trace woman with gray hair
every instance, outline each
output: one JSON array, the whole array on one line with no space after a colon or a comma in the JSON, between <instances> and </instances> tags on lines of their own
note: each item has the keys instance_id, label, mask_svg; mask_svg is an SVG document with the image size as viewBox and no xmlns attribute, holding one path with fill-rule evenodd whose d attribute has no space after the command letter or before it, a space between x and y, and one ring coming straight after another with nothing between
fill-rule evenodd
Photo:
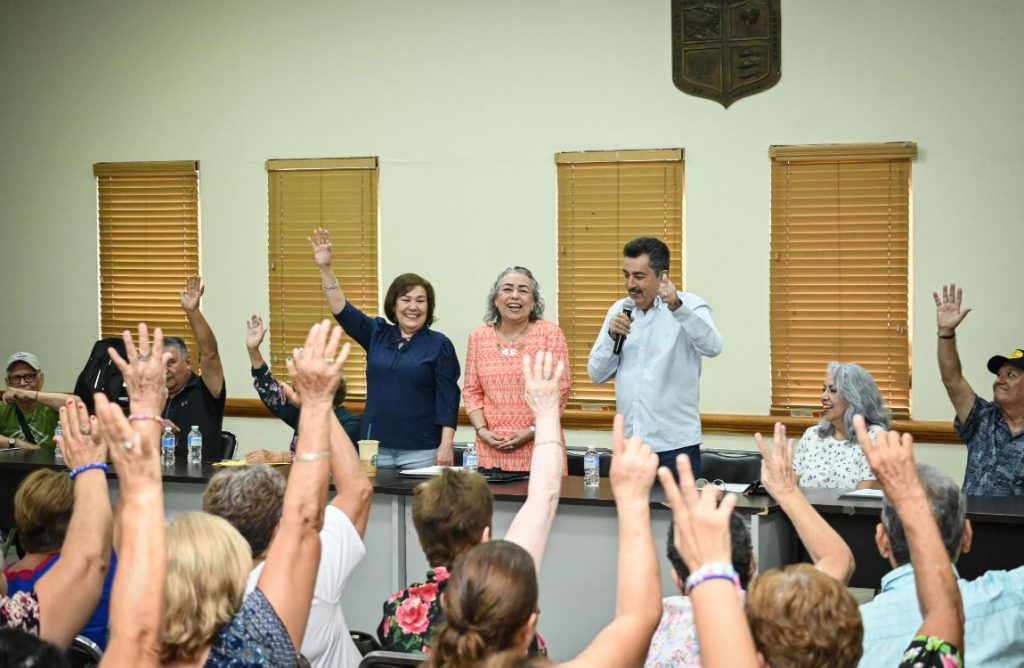
<instances>
[{"instance_id":1,"label":"woman with gray hair","mask_svg":"<svg viewBox=\"0 0 1024 668\"><path fill-rule=\"evenodd\" d=\"M799 484L804 487L841 488L878 488L878 484L856 439L852 424L853 416L859 414L864 416L870 437L874 440L876 433L890 427L890 416L875 381L867 370L856 364L832 362L828 366L822 393L822 414L820 423L807 429L798 443L794 459L794 472L800 477Z\"/></svg>"},{"instance_id":2,"label":"woman with gray hair","mask_svg":"<svg viewBox=\"0 0 1024 668\"><path fill-rule=\"evenodd\" d=\"M539 293L539 285L529 268L514 266L501 271L488 294L484 323L469 335L463 396L467 415L477 434L476 441L480 466L486 468L498 467L508 471L526 471L530 469L534 438L533 416L523 396L522 355L535 355L538 351L551 351L556 365L560 360L565 366L565 374L561 377L560 408L564 412L571 388L567 345L564 333L556 324L543 320L544 302Z\"/></svg>"}]
</instances>

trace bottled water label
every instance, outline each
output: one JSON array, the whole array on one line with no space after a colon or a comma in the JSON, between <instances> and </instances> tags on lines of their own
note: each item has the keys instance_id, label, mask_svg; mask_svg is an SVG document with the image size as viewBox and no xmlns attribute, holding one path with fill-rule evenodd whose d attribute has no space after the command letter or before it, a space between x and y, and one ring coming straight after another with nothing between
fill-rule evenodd
<instances>
[{"instance_id":1,"label":"bottled water label","mask_svg":"<svg viewBox=\"0 0 1024 668\"><path fill-rule=\"evenodd\" d=\"M479 464L479 457L475 447L471 446L465 451L463 458L463 469L469 471L477 471Z\"/></svg>"},{"instance_id":2,"label":"bottled water label","mask_svg":"<svg viewBox=\"0 0 1024 668\"><path fill-rule=\"evenodd\" d=\"M175 447L176 443L174 435L170 427L166 427L161 438L161 463L165 466L173 466L175 462Z\"/></svg>"},{"instance_id":3,"label":"bottled water label","mask_svg":"<svg viewBox=\"0 0 1024 668\"><path fill-rule=\"evenodd\" d=\"M202 447L203 443L202 436L197 426L193 426L188 436L187 441L188 446L187 453L187 460L188 464L200 464L202 460Z\"/></svg>"},{"instance_id":4,"label":"bottled water label","mask_svg":"<svg viewBox=\"0 0 1024 668\"><path fill-rule=\"evenodd\" d=\"M584 487L598 487L600 483L599 455L595 452L591 450L586 453L584 460Z\"/></svg>"}]
</instances>

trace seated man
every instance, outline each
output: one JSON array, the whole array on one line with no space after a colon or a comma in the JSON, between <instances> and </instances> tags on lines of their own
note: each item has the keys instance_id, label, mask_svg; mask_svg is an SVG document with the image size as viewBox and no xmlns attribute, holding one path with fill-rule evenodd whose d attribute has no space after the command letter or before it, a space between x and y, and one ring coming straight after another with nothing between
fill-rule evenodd
<instances>
[{"instance_id":1,"label":"seated man","mask_svg":"<svg viewBox=\"0 0 1024 668\"><path fill-rule=\"evenodd\" d=\"M914 569L904 527L888 498L883 500L881 521L875 534L879 552L894 568L881 580L881 591L871 602L860 606L864 627L864 653L860 666L895 666L921 623L921 615L918 608ZM958 579L965 617L965 648L971 665L990 667L1019 666L1024 649L1024 565L1011 571L991 571L972 581ZM970 521L966 519L966 498L955 481L930 466L918 465L917 470L949 557L955 563L958 557L970 549L972 534Z\"/></svg>"},{"instance_id":2,"label":"seated man","mask_svg":"<svg viewBox=\"0 0 1024 668\"><path fill-rule=\"evenodd\" d=\"M0 447L42 448L54 451L53 435L59 421L58 409L69 399L78 399L72 395L60 393L42 392L45 376L36 355L28 352L16 352L7 359L6 390L3 395L3 402L0 406Z\"/></svg>"},{"instance_id":3,"label":"seated man","mask_svg":"<svg viewBox=\"0 0 1024 668\"><path fill-rule=\"evenodd\" d=\"M962 290L951 284L943 287L942 297L933 292L937 310L938 342L938 361L942 381L956 413L954 425L968 449L968 454L963 489L968 496L1024 496L1024 350L1018 349L1006 357L997 355L990 358L987 367L996 377L993 387L993 400L989 402L977 395L963 375L956 345L955 330L971 309L961 309Z\"/></svg>"},{"instance_id":4,"label":"seated man","mask_svg":"<svg viewBox=\"0 0 1024 668\"><path fill-rule=\"evenodd\" d=\"M341 611L341 596L346 580L365 555L366 551L362 539L365 532L372 495L372 487L360 463L357 452L337 420L332 420L330 437L331 470L338 492L326 509L320 534L321 552L309 617L300 650L314 668L357 668L361 656L352 640ZM255 588L263 569L267 552L281 516L285 487L285 478L273 468L257 465L222 470L212 477L203 498L203 510L227 519L248 542L252 551L254 567L249 577L246 590L247 594Z\"/></svg>"},{"instance_id":5,"label":"seated man","mask_svg":"<svg viewBox=\"0 0 1024 668\"><path fill-rule=\"evenodd\" d=\"M168 397L162 417L170 422L176 433L176 458L183 462L187 454L187 436L193 425L197 426L203 438L203 461L221 461L220 441L226 397L224 373L216 339L199 306L204 289L199 276L187 278L185 288L180 294L181 304L198 345L202 375L195 374L192 369L192 358L184 341L177 337L164 337L164 350L171 355L166 365L165 375Z\"/></svg>"}]
</instances>

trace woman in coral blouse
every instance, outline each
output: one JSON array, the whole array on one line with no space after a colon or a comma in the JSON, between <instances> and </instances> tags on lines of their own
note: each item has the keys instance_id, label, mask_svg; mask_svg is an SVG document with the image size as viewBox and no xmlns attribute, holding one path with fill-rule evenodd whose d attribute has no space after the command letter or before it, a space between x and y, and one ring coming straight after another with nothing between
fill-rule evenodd
<instances>
[{"instance_id":1,"label":"woman in coral blouse","mask_svg":"<svg viewBox=\"0 0 1024 668\"><path fill-rule=\"evenodd\" d=\"M476 446L479 453L479 466L487 468L498 467L507 471L529 471L534 440L533 417L523 395L522 355L551 350L556 363L563 360L566 370L561 379L560 396L560 410L564 412L571 386L566 338L558 325L542 319L544 304L539 292L539 285L531 272L524 267L514 266L503 271L496 280L488 296L485 324L470 333L466 358L463 397L467 414L477 433Z\"/></svg>"}]
</instances>

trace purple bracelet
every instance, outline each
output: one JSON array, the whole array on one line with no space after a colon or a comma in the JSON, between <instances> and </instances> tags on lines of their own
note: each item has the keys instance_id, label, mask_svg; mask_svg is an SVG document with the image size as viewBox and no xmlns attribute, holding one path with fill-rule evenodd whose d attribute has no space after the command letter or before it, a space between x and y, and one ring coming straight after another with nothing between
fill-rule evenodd
<instances>
[{"instance_id":1,"label":"purple bracelet","mask_svg":"<svg viewBox=\"0 0 1024 668\"><path fill-rule=\"evenodd\" d=\"M70 479L74 480L78 475L86 471L94 469L101 469L106 472L110 472L107 463L100 463L94 463L81 466L70 471L69 474Z\"/></svg>"},{"instance_id":2,"label":"purple bracelet","mask_svg":"<svg viewBox=\"0 0 1024 668\"><path fill-rule=\"evenodd\" d=\"M731 581L739 591L740 583L738 575L731 564L723 563L712 563L704 566L691 573L687 578L685 584L685 594L688 596L695 587L704 582L716 579L722 579Z\"/></svg>"}]
</instances>

